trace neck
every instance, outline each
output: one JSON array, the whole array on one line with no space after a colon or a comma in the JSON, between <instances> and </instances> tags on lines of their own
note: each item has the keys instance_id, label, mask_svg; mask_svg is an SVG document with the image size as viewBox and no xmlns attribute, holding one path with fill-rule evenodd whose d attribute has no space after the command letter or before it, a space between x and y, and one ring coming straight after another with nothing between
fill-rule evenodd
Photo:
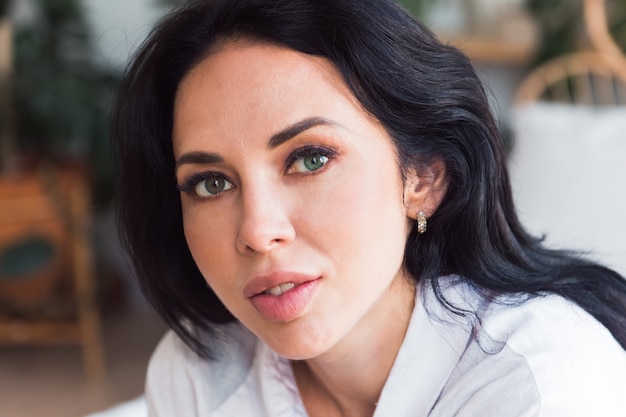
<instances>
[{"instance_id":1,"label":"neck","mask_svg":"<svg viewBox=\"0 0 626 417\"><path fill-rule=\"evenodd\" d=\"M372 308L364 319L339 343L329 351L315 358L293 363L294 374L304 403L310 416L359 416L373 416L376 405L402 343L408 327L415 300L415 286L403 276L393 282L390 289Z\"/></svg>"}]
</instances>

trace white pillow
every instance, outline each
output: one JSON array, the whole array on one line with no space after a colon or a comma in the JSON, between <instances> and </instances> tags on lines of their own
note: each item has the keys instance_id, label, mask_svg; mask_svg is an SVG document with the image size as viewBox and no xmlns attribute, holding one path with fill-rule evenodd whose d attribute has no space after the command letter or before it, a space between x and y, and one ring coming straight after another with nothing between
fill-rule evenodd
<instances>
[{"instance_id":1,"label":"white pillow","mask_svg":"<svg viewBox=\"0 0 626 417\"><path fill-rule=\"evenodd\" d=\"M148 417L148 412L145 397L142 395L132 400L118 404L107 410L85 416L86 417Z\"/></svg>"},{"instance_id":2,"label":"white pillow","mask_svg":"<svg viewBox=\"0 0 626 417\"><path fill-rule=\"evenodd\" d=\"M515 201L523 224L534 234L547 234L546 242L549 246L587 251L590 257L626 275L626 107L596 108L539 103L512 110L512 125L516 136L509 165Z\"/></svg>"}]
</instances>

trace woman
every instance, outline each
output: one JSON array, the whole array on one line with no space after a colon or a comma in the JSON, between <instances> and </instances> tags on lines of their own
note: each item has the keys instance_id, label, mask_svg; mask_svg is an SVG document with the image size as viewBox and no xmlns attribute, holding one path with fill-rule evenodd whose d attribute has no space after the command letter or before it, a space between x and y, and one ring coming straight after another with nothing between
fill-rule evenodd
<instances>
[{"instance_id":1,"label":"woman","mask_svg":"<svg viewBox=\"0 0 626 417\"><path fill-rule=\"evenodd\" d=\"M120 224L146 295L175 332L166 336L153 357L148 374L147 393L152 416L400 416L623 416L626 409L626 282L618 274L568 253L547 250L521 227L514 211L502 144L481 85L466 56L439 41L391 0L210 0L179 9L157 27L133 60L117 103L114 122L122 174L119 205Z\"/></svg>"}]
</instances>

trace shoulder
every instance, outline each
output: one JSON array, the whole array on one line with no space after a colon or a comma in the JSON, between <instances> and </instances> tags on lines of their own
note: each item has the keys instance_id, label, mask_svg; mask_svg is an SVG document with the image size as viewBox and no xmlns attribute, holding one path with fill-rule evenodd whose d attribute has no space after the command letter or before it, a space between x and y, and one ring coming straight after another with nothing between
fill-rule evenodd
<instances>
[{"instance_id":1,"label":"shoulder","mask_svg":"<svg viewBox=\"0 0 626 417\"><path fill-rule=\"evenodd\" d=\"M601 415L606 416L623 416L626 410L626 353L605 327L579 306L557 295L544 295L521 302L514 300L503 300L491 303L479 313L473 330L474 336L463 353L457 367L452 374L446 393L456 398L457 408L466 411L468 415L483 415L487 410L494 415L512 416L529 415L550 417L563 415L574 416Z\"/></svg>"},{"instance_id":2,"label":"shoulder","mask_svg":"<svg viewBox=\"0 0 626 417\"><path fill-rule=\"evenodd\" d=\"M167 416L194 416L207 415L220 406L244 381L252 363L257 338L237 323L218 327L216 334L211 337L213 359L207 359L198 355L187 346L174 332L170 331L164 336L152 356L148 368L146 387L146 395L151 415L156 417Z\"/></svg>"},{"instance_id":3,"label":"shoulder","mask_svg":"<svg viewBox=\"0 0 626 417\"><path fill-rule=\"evenodd\" d=\"M481 317L481 325L484 332L496 340L503 341L508 349L526 358L533 369L535 376L544 378L549 376L541 371L560 369L563 376L567 374L592 377L600 377L605 380L612 375L616 378L613 382L626 382L626 352L608 330L591 315L575 303L556 295L545 295L530 299L518 305L499 304L494 306Z\"/></svg>"},{"instance_id":4,"label":"shoulder","mask_svg":"<svg viewBox=\"0 0 626 417\"><path fill-rule=\"evenodd\" d=\"M626 415L626 353L608 330L592 316L576 304L557 295L549 295L529 300L519 306L501 308L485 319L486 330L505 340L507 349L514 355L524 358L533 377L542 400L543 415L560 415L581 416L588 415L621 416Z\"/></svg>"}]
</instances>

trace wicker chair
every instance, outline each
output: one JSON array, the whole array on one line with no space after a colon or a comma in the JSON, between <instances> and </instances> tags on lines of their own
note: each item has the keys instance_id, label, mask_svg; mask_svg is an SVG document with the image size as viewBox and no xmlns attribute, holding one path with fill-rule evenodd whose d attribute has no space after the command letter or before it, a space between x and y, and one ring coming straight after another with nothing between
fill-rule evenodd
<instances>
[{"instance_id":1,"label":"wicker chair","mask_svg":"<svg viewBox=\"0 0 626 417\"><path fill-rule=\"evenodd\" d=\"M588 50L569 54L549 61L529 74L519 87L514 100L515 105L521 105L539 101L560 102L574 104L583 104L595 106L626 104L626 58L609 33L606 21L606 12L604 0L585 0L584 7L586 28L592 48Z\"/></svg>"},{"instance_id":2,"label":"wicker chair","mask_svg":"<svg viewBox=\"0 0 626 417\"><path fill-rule=\"evenodd\" d=\"M564 247L584 252L590 257L626 275L626 216L626 187L623 181L626 176L626 59L610 36L607 28L604 0L585 0L585 21L593 48L554 59L531 72L518 88L511 114L511 118L515 140L509 160L509 168L515 200L521 220L532 233L546 236L546 244L560 248Z\"/></svg>"}]
</instances>

